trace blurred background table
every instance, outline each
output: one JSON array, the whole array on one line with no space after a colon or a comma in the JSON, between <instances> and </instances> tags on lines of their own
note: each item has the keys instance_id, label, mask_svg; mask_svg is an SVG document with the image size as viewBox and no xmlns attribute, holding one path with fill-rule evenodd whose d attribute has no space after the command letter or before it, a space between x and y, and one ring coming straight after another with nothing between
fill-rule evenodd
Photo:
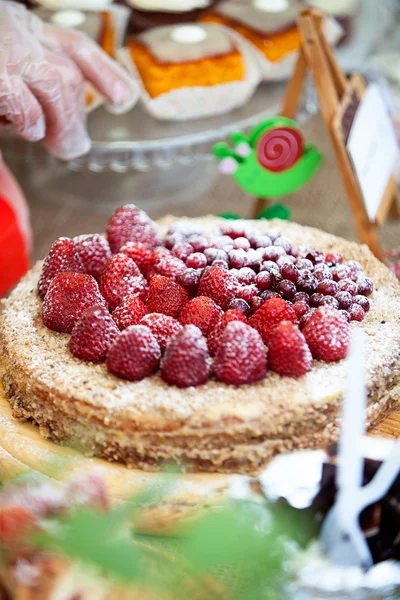
<instances>
[{"instance_id":1,"label":"blurred background table","mask_svg":"<svg viewBox=\"0 0 400 600\"><path fill-rule=\"evenodd\" d=\"M209 175L216 180L207 191L199 193L196 199L186 198L180 191L183 180L169 183L176 186L176 199L172 200L171 188L163 200L162 193L153 199L139 196L131 191L137 188L139 178L145 188L150 173L75 173L60 167L60 176L56 178L53 186L40 185L40 179L32 189L31 178L25 171L36 167L12 160L7 161L26 193L31 209L33 227L35 239L33 260L44 256L54 239L62 235L71 236L86 232L103 231L109 215L117 207L128 202L133 202L147 211L154 218L167 214L194 216L230 211L246 217L250 216L254 200L243 193L229 176L219 176L215 162L208 163ZM312 182L283 202L292 210L292 219L302 224L318 227L334 234L350 239L357 239L344 190L324 126L319 116L314 116L303 128L306 139L315 144L325 154L324 163ZM388 221L381 232L383 248L392 248L399 243L399 223ZM191 165L181 167L185 186L190 185Z\"/></svg>"}]
</instances>

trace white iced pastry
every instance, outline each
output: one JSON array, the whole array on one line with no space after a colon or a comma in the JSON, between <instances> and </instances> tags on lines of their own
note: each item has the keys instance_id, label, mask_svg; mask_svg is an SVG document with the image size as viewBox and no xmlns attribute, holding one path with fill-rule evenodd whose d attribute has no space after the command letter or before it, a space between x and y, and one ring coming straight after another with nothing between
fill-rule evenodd
<instances>
[{"instance_id":1,"label":"white iced pastry","mask_svg":"<svg viewBox=\"0 0 400 600\"><path fill-rule=\"evenodd\" d=\"M179 25L160 27L151 29L139 35L138 38L151 52L156 59L160 62L171 63L179 63L196 61L206 57L222 55L228 53L233 50L232 42L224 30L213 25L204 24L200 25L193 24L189 25Z\"/></svg>"},{"instance_id":2,"label":"white iced pastry","mask_svg":"<svg viewBox=\"0 0 400 600\"><path fill-rule=\"evenodd\" d=\"M300 11L304 8L304 5L296 0L242 0L240 3L235 0L227 0L217 5L216 10L217 12L227 18L232 19L262 34L268 34L277 32L289 28L295 23Z\"/></svg>"},{"instance_id":3,"label":"white iced pastry","mask_svg":"<svg viewBox=\"0 0 400 600\"><path fill-rule=\"evenodd\" d=\"M211 0L126 0L130 6L139 10L147 11L152 12L150 11L170 12L174 13L186 12L194 10L207 8L211 4Z\"/></svg>"},{"instance_id":4,"label":"white iced pastry","mask_svg":"<svg viewBox=\"0 0 400 600\"><path fill-rule=\"evenodd\" d=\"M113 0L37 0L38 5L39 5L50 10L58 11L59 10L76 10L83 11L98 10L102 10L108 7L112 4Z\"/></svg>"},{"instance_id":5,"label":"white iced pastry","mask_svg":"<svg viewBox=\"0 0 400 600\"><path fill-rule=\"evenodd\" d=\"M333 16L340 17L351 15L354 13L360 0L310 0L310 4L316 7Z\"/></svg>"}]
</instances>

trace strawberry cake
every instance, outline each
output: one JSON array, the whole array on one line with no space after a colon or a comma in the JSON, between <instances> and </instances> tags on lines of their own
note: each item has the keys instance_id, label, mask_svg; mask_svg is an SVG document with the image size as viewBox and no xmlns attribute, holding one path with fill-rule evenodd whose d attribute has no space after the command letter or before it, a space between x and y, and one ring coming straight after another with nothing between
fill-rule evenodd
<instances>
[{"instance_id":1,"label":"strawberry cake","mask_svg":"<svg viewBox=\"0 0 400 600\"><path fill-rule=\"evenodd\" d=\"M169 216L156 224L134 204L115 210L104 233L56 239L47 257L30 271L5 302L0 324L0 379L16 419L35 421L44 437L75 447L84 453L145 470L158 470L170 462L192 471L227 472L257 472L276 454L292 449L318 447L336 439L346 375L345 359L353 328L362 327L367 334L366 363L368 394L368 422L372 426L396 406L400 398L400 286L394 275L364 247L298 224L275 221L232 221L211 217L177 220Z\"/></svg>"}]
</instances>

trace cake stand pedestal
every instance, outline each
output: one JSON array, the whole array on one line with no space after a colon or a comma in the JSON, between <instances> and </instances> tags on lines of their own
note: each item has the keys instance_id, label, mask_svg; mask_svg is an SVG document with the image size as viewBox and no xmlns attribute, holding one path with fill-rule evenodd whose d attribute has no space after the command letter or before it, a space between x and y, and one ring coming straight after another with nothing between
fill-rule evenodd
<instances>
[{"instance_id":1,"label":"cake stand pedestal","mask_svg":"<svg viewBox=\"0 0 400 600\"><path fill-rule=\"evenodd\" d=\"M154 487L161 478L160 474L153 472L146 472L135 469L129 469L121 464L108 462L101 459L86 457L71 448L59 446L41 436L38 427L30 423L22 423L13 418L10 407L0 387L0 481L25 474L41 475L56 481L61 481L87 472L94 471L104 478L111 498L116 501L133 496L150 485ZM223 500L234 475L205 473L193 473L179 476L178 485L168 496L165 503L146 506L139 514L138 520L135 524L136 531L149 534L178 533L181 526L206 509L217 509ZM400 412L394 412L369 431L369 435L391 439L400 438Z\"/></svg>"}]
</instances>

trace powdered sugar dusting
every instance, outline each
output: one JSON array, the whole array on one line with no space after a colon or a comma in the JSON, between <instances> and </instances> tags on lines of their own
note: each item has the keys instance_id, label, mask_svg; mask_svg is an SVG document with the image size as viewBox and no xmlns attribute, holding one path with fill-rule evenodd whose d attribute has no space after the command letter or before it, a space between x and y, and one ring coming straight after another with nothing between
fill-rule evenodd
<instances>
[{"instance_id":1,"label":"powdered sugar dusting","mask_svg":"<svg viewBox=\"0 0 400 600\"><path fill-rule=\"evenodd\" d=\"M68 350L69 336L50 331L40 322L41 303L36 290L41 265L39 263L24 279L6 302L0 326L0 375L6 384L8 376L19 389L19 395L25 396L24 411L28 410L30 397L32 414L39 420L41 411L55 410L58 420L62 414L72 429L79 422L88 437L93 436L93 449L100 438L113 445L118 442L126 448L139 448L142 456L175 456L211 462L210 470L226 469L219 465L230 457L249 466L259 465L277 450L289 449L296 445L310 445L335 436L340 403L345 381L345 365L341 362L329 364L314 362L312 371L296 381L269 371L263 382L238 388L210 380L204 385L187 391L165 384L158 374L138 382L123 381L110 374L104 364L88 364L74 358ZM245 223L264 234L278 225L281 234L296 244L310 244L324 252L340 252L346 260L357 259L374 283L376 291L371 297L371 309L363 322L351 327L363 327L368 336L366 354L370 409L369 420L376 420L398 397L400 333L400 287L394 276L372 256L368 249L321 232L291 223L258 221ZM209 233L219 222L211 218L178 221L177 229L187 226L201 233ZM165 218L159 226L161 234L173 222L173 218ZM392 399L386 391L393 387Z\"/></svg>"}]
</instances>

